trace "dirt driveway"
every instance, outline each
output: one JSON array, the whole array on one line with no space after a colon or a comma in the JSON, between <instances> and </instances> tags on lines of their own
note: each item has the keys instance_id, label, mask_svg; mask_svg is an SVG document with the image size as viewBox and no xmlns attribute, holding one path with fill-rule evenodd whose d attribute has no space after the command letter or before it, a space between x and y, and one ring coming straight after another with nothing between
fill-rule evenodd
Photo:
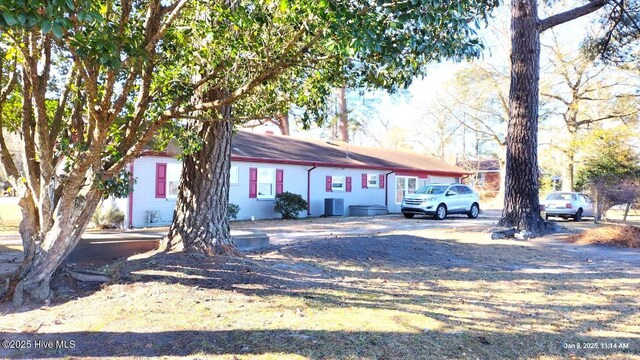
<instances>
[{"instance_id":1,"label":"dirt driveway","mask_svg":"<svg viewBox=\"0 0 640 360\"><path fill-rule=\"evenodd\" d=\"M61 281L53 304L40 308L1 306L0 339L47 342L74 341L74 348L0 349L0 357L47 357L80 356L102 358L112 355L127 358L152 357L295 359L507 359L524 358L547 359L640 359L640 275L639 252L622 251L593 252L592 248L561 244L558 236L531 241L491 240L488 232L497 218L489 215L473 220L457 216L440 222L428 218L407 220L397 215L361 218L329 218L289 221L234 222L235 229L250 228L267 232L275 245L242 258L208 258L191 254L144 254L105 268L114 279L110 284L89 288Z\"/></svg>"}]
</instances>

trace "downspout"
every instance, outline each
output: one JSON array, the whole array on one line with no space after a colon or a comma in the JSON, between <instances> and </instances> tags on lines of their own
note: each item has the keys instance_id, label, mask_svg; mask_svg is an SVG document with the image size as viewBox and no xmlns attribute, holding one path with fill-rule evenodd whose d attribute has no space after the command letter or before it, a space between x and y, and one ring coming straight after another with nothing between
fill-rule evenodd
<instances>
[{"instance_id":1,"label":"downspout","mask_svg":"<svg viewBox=\"0 0 640 360\"><path fill-rule=\"evenodd\" d=\"M307 170L307 216L311 215L310 211L311 201L311 171L317 168L317 164L313 164L315 165L311 168Z\"/></svg>"},{"instance_id":2,"label":"downspout","mask_svg":"<svg viewBox=\"0 0 640 360\"><path fill-rule=\"evenodd\" d=\"M388 180L388 176L396 171L392 169L391 171L385 174L385 182L386 186L385 193L385 206L387 209L388 211L388 195L390 184Z\"/></svg>"},{"instance_id":3,"label":"downspout","mask_svg":"<svg viewBox=\"0 0 640 360\"><path fill-rule=\"evenodd\" d=\"M135 164L131 163L130 170L130 188L128 196L128 222L129 228L133 228L133 222L132 218L133 214L133 192L134 170L134 165Z\"/></svg>"}]
</instances>

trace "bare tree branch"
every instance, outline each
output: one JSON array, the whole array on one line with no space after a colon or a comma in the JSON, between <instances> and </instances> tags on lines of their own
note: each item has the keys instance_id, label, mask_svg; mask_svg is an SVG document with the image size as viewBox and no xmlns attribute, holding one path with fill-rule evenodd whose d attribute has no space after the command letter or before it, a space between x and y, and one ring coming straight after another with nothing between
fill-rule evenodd
<instances>
[{"instance_id":1,"label":"bare tree branch","mask_svg":"<svg viewBox=\"0 0 640 360\"><path fill-rule=\"evenodd\" d=\"M609 0L590 0L588 4L568 10L539 21L539 28L540 32L542 32L553 27L570 21L593 12L598 10L608 3L609 3Z\"/></svg>"}]
</instances>

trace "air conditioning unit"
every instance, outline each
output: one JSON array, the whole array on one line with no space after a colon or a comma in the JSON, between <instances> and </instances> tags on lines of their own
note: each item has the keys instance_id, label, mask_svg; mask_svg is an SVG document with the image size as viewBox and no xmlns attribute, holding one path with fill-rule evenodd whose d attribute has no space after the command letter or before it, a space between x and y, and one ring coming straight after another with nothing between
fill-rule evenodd
<instances>
[{"instance_id":1,"label":"air conditioning unit","mask_svg":"<svg viewBox=\"0 0 640 360\"><path fill-rule=\"evenodd\" d=\"M325 201L325 211L324 215L329 216L344 216L344 199L332 198L326 198Z\"/></svg>"}]
</instances>

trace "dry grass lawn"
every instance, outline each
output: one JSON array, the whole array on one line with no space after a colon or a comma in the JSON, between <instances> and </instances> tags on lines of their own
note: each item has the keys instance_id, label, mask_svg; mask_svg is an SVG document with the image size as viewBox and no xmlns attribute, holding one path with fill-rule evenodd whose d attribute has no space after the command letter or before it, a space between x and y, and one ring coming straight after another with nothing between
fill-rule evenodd
<instances>
[{"instance_id":1,"label":"dry grass lawn","mask_svg":"<svg viewBox=\"0 0 640 360\"><path fill-rule=\"evenodd\" d=\"M594 359L640 359L640 268L623 262L588 260L577 252L569 253L526 242L490 240L485 228L435 229L410 230L412 222L406 219L406 230L384 231L366 236L333 236L276 247L240 259L182 254L144 254L104 268L115 279L109 284L91 287L58 277L56 298L48 307L30 308L1 307L0 338L47 341L75 340L74 349L0 350L0 358L9 357L169 357L240 359ZM310 228L326 228L321 220Z\"/></svg>"},{"instance_id":2,"label":"dry grass lawn","mask_svg":"<svg viewBox=\"0 0 640 360\"><path fill-rule=\"evenodd\" d=\"M640 248L640 228L635 226L622 226L611 225L607 226L602 226L592 229L587 230L581 233L570 236L568 239L572 242L579 244L591 244L606 245L629 248Z\"/></svg>"},{"instance_id":3,"label":"dry grass lawn","mask_svg":"<svg viewBox=\"0 0 640 360\"><path fill-rule=\"evenodd\" d=\"M19 223L21 219L21 212L18 206L16 201L13 201L13 199L0 197L0 234L9 232L12 233L18 230Z\"/></svg>"}]
</instances>

